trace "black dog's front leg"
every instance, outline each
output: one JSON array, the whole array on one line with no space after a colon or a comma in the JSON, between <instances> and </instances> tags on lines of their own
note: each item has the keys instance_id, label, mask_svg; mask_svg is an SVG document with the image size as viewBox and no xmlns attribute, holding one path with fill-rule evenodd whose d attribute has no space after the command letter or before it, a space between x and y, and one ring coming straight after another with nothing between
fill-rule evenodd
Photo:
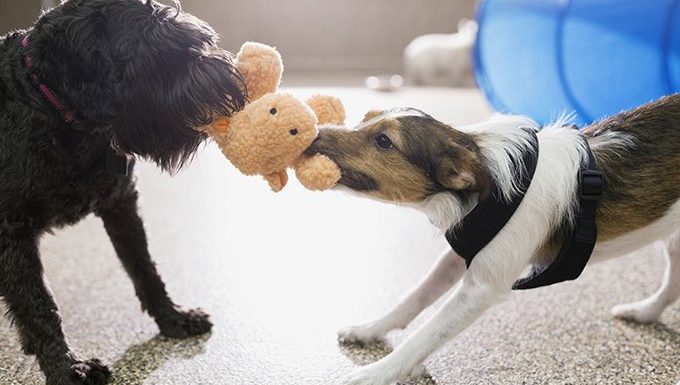
<instances>
[{"instance_id":1,"label":"black dog's front leg","mask_svg":"<svg viewBox=\"0 0 680 385\"><path fill-rule=\"evenodd\" d=\"M106 200L95 210L96 214L102 218L106 230L111 240L119 258L132 281L137 295L141 302L142 306L155 320L159 327L162 334L169 337L183 338L208 332L212 326L208 315L199 309L183 311L171 301L166 291L164 283L159 275L148 251L146 235L142 220L138 214L137 199L137 192L132 181L126 180L123 186L119 186L113 197Z\"/></svg>"},{"instance_id":2,"label":"black dog's front leg","mask_svg":"<svg viewBox=\"0 0 680 385\"><path fill-rule=\"evenodd\" d=\"M84 361L78 359L68 348L61 326L61 320L57 307L43 278L43 271L39 255L36 237L23 235L15 236L0 236L0 294L6 303L9 316L13 321L19 332L24 353L36 355L40 366L45 374L48 385L92 384L106 384L110 377L110 371L96 359Z\"/></svg>"}]
</instances>

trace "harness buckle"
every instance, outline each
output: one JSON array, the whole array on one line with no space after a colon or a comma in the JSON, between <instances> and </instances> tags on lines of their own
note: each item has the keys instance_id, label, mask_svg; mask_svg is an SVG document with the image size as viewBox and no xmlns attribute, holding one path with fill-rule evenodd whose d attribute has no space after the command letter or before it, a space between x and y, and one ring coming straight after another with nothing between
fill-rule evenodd
<instances>
[{"instance_id":1,"label":"harness buckle","mask_svg":"<svg viewBox=\"0 0 680 385\"><path fill-rule=\"evenodd\" d=\"M604 180L603 175L600 171L596 170L587 169L580 172L580 177L581 181L579 195L582 200L598 200L602 195L604 187Z\"/></svg>"}]
</instances>

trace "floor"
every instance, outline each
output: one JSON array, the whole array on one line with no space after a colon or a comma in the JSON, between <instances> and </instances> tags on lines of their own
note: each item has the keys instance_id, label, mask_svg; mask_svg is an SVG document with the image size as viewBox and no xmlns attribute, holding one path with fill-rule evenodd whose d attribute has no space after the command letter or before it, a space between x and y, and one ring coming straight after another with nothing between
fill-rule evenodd
<instances>
[{"instance_id":1,"label":"floor","mask_svg":"<svg viewBox=\"0 0 680 385\"><path fill-rule=\"evenodd\" d=\"M85 357L96 356L112 366L118 384L330 385L357 365L385 355L388 346L339 347L334 334L340 327L370 319L391 305L423 275L446 244L420 213L331 192L311 193L294 182L279 194L272 194L261 179L239 175L211 143L186 170L171 178L147 163L137 170L143 210L153 255L175 301L188 306L200 306L212 314L215 326L212 334L180 342L159 337L154 323L141 311L130 282L121 268L99 220L91 216L77 226L44 237L41 247L46 273L58 300L72 348ZM659 324L639 325L610 318L609 308L618 303L640 299L655 290L664 266L658 250L650 250L588 268L580 280L545 289L514 294L427 361L427 374L412 380L408 384L673 384L680 380L680 303L666 310ZM350 122L357 122L367 109L394 106L420 107L438 118L454 124L472 123L490 114L489 108L475 90L408 90L384 95L357 88L328 88L323 91L340 96L346 103ZM39 384L43 380L34 359L21 354L17 337L5 318L0 321L0 384ZM390 343L398 344L414 327L390 335ZM303 98L319 91L308 88L289 90ZM431 309L416 320L416 327L431 314Z\"/></svg>"}]
</instances>

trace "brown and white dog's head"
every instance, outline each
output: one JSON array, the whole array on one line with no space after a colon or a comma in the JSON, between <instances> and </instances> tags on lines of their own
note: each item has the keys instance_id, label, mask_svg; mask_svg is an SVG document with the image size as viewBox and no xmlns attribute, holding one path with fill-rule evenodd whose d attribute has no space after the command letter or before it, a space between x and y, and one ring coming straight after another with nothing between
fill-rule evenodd
<instances>
[{"instance_id":1,"label":"brown and white dog's head","mask_svg":"<svg viewBox=\"0 0 680 385\"><path fill-rule=\"evenodd\" d=\"M480 151L473 136L455 129L416 109L397 109L386 111L370 111L359 126L352 129L330 127L322 128L317 139L307 151L307 155L318 153L326 154L339 165L342 175L339 184L378 200L408 204L419 203L438 193L447 192L463 197L475 194L486 195L490 188L490 178L482 163Z\"/></svg>"}]
</instances>

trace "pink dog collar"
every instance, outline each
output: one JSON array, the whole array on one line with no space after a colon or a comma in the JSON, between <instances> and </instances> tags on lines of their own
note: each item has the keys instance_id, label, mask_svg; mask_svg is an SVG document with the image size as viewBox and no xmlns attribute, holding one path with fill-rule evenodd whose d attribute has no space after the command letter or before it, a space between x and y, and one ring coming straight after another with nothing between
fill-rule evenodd
<instances>
[{"instance_id":1,"label":"pink dog collar","mask_svg":"<svg viewBox=\"0 0 680 385\"><path fill-rule=\"evenodd\" d=\"M71 124L74 119L74 115L47 85L40 81L39 77L33 72L33 62L32 57L28 54L27 49L30 43L29 36L27 35L21 40L22 55L26 66L30 73L31 80L34 85L48 102L57 110L67 124Z\"/></svg>"}]
</instances>

